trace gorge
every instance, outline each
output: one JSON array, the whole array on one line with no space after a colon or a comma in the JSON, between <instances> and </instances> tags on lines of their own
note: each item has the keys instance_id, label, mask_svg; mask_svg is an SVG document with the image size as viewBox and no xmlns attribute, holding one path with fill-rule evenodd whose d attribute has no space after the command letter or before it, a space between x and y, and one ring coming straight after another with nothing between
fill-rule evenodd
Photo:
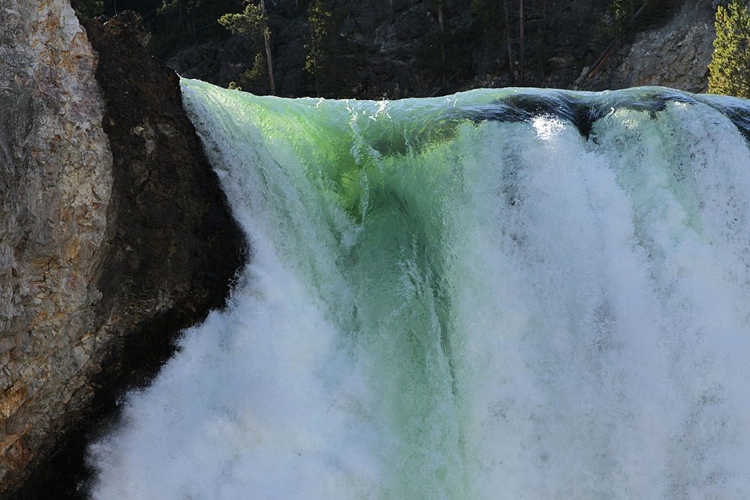
<instances>
[{"instance_id":1,"label":"gorge","mask_svg":"<svg viewBox=\"0 0 750 500\"><path fill-rule=\"evenodd\" d=\"M91 490L94 498L235 498L253 492L262 498L493 498L499 490L511 498L739 498L749 489L740 466L748 460L746 358L748 108L744 101L647 88L601 94L511 89L480 90L437 98L390 101L287 100L250 96L179 78L146 52L138 19L126 13L108 21L79 23L66 0L0 1L0 148L4 172L0 179L0 498L82 498ZM82 487L81 459L90 439L89 464L97 475ZM171 353L179 336L179 351L146 390L146 383ZM118 405L124 410L115 422L106 418ZM123 389L135 385L143 389L123 398Z\"/></svg>"},{"instance_id":2,"label":"gorge","mask_svg":"<svg viewBox=\"0 0 750 500\"><path fill-rule=\"evenodd\" d=\"M224 197L181 106L177 76L148 54L126 27L127 18L111 21L106 28L90 23L87 36L66 0L24 1L2 0L0 31L0 145L3 172L0 185L0 496L33 498L66 497L67 492L49 488L81 469L81 461L72 466L69 454L82 455L86 435L104 415L111 413L124 387L143 382L172 351L171 341L180 331L223 304L231 280L244 259L245 240L228 211ZM25 493L12 493L25 482Z\"/></svg>"}]
</instances>

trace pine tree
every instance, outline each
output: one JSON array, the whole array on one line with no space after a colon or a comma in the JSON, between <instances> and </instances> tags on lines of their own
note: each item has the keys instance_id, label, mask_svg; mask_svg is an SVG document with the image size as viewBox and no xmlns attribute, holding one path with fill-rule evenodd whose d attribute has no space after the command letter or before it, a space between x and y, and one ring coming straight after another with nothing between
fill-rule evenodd
<instances>
[{"instance_id":1,"label":"pine tree","mask_svg":"<svg viewBox=\"0 0 750 500\"><path fill-rule=\"evenodd\" d=\"M305 46L307 50L304 69L307 72L313 75L315 80L316 93L320 98L320 80L327 55L325 49L328 36L329 25L331 14L326 8L323 0L314 0L309 7L307 16L309 32Z\"/></svg>"},{"instance_id":2,"label":"pine tree","mask_svg":"<svg viewBox=\"0 0 750 500\"><path fill-rule=\"evenodd\" d=\"M224 13L236 10L235 0L139 0L139 4L145 7L137 9L147 21L148 27L153 32L153 38L149 48L161 59L167 59L180 50L188 47L195 46L212 38L224 35L223 27L215 21ZM112 0L106 0L104 4L105 8L105 14L111 15L114 11L114 5ZM132 7L137 0L121 0L117 2L120 7Z\"/></svg>"},{"instance_id":3,"label":"pine tree","mask_svg":"<svg viewBox=\"0 0 750 500\"><path fill-rule=\"evenodd\" d=\"M268 72L269 82L272 94L276 94L274 79L273 62L271 53L270 38L271 33L268 24L268 18L265 6L265 0L260 0L260 4L256 5L250 0L245 0L246 4L244 11L241 13L232 13L224 15L217 21L228 29L234 34L240 34L249 33L262 35L264 42Z\"/></svg>"},{"instance_id":4,"label":"pine tree","mask_svg":"<svg viewBox=\"0 0 750 500\"><path fill-rule=\"evenodd\" d=\"M509 0L471 0L471 10L484 32L484 42L490 46L498 48L505 59L508 75L512 83L516 83L515 74L515 67L516 59L513 52L513 47L516 41L513 34L513 28L511 24L511 14ZM518 0L514 0L514 8Z\"/></svg>"},{"instance_id":5,"label":"pine tree","mask_svg":"<svg viewBox=\"0 0 750 500\"><path fill-rule=\"evenodd\" d=\"M447 0L431 0L428 4L431 9L437 10L440 58L440 66L441 90L445 91L447 89L446 66L445 38L446 36L445 31L444 12L447 5Z\"/></svg>"},{"instance_id":6,"label":"pine tree","mask_svg":"<svg viewBox=\"0 0 750 500\"><path fill-rule=\"evenodd\" d=\"M608 9L612 17L612 34L618 46L622 44L625 40L631 37L633 30L633 19L634 13L632 0L613 0Z\"/></svg>"},{"instance_id":7,"label":"pine tree","mask_svg":"<svg viewBox=\"0 0 750 500\"><path fill-rule=\"evenodd\" d=\"M72 0L71 4L78 16L88 18L94 18L104 13L104 4L103 0Z\"/></svg>"},{"instance_id":8,"label":"pine tree","mask_svg":"<svg viewBox=\"0 0 750 500\"><path fill-rule=\"evenodd\" d=\"M741 0L733 0L727 7L719 6L716 12L715 21L716 35L712 60L708 67L710 71L708 93L729 95L750 98L750 12Z\"/></svg>"}]
</instances>

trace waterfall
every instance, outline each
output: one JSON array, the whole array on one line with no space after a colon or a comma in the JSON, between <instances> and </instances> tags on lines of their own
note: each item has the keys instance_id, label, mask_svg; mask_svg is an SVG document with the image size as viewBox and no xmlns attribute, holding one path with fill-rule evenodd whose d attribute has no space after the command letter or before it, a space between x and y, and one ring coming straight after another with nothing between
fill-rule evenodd
<instances>
[{"instance_id":1,"label":"waterfall","mask_svg":"<svg viewBox=\"0 0 750 500\"><path fill-rule=\"evenodd\" d=\"M95 499L548 500L745 499L750 489L750 155L745 135L750 108L745 101L649 88L600 93L507 89L477 90L439 98L373 101L265 98L183 79L184 101L251 247L251 262L239 277L228 308L183 333L178 351L150 386L125 398L120 425L89 448L89 461L98 472L91 493Z\"/></svg>"}]
</instances>

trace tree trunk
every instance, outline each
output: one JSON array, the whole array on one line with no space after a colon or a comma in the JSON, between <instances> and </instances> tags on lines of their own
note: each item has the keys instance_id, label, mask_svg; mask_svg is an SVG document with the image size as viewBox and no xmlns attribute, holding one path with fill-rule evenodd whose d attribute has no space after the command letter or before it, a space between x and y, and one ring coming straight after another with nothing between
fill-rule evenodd
<instances>
[{"instance_id":1,"label":"tree trunk","mask_svg":"<svg viewBox=\"0 0 750 500\"><path fill-rule=\"evenodd\" d=\"M440 42L441 64L441 80L443 91L447 91L446 70L446 62L444 28L443 8L442 3L438 6L438 16L440 35Z\"/></svg>"},{"instance_id":2,"label":"tree trunk","mask_svg":"<svg viewBox=\"0 0 750 500\"><path fill-rule=\"evenodd\" d=\"M519 57L520 61L519 77L521 86L525 85L525 51L524 28L524 0L519 0Z\"/></svg>"},{"instance_id":3,"label":"tree trunk","mask_svg":"<svg viewBox=\"0 0 750 500\"><path fill-rule=\"evenodd\" d=\"M504 15L505 27L505 42L507 55L508 71L510 76L511 84L515 84L515 76L513 64L512 49L510 34L510 20L508 4L508 0L503 0Z\"/></svg>"},{"instance_id":4,"label":"tree trunk","mask_svg":"<svg viewBox=\"0 0 750 500\"><path fill-rule=\"evenodd\" d=\"M264 42L266 55L268 70L269 81L271 89L271 94L276 96L276 91L275 87L272 58L270 42L270 28L266 25L263 30ZM261 9L265 17L266 13L265 0L261 0Z\"/></svg>"},{"instance_id":5,"label":"tree trunk","mask_svg":"<svg viewBox=\"0 0 750 500\"><path fill-rule=\"evenodd\" d=\"M314 63L315 81L316 91L317 97L321 96L320 92L319 77L319 70L317 62L317 58Z\"/></svg>"}]
</instances>

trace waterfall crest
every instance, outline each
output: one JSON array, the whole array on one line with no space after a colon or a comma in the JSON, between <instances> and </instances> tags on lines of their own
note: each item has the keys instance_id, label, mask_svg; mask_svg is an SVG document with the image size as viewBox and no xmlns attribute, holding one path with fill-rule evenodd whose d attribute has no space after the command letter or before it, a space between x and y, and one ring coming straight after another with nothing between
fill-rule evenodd
<instances>
[{"instance_id":1,"label":"waterfall crest","mask_svg":"<svg viewBox=\"0 0 750 500\"><path fill-rule=\"evenodd\" d=\"M479 90L438 98L372 102L260 97L183 79L184 101L252 248L252 261L239 279L229 308L184 333L179 350L151 386L126 398L121 426L90 448L90 461L98 471L93 498L216 499L624 499L742 499L750 489L750 228L750 156L743 129L749 109L744 101L646 88L600 94L516 89Z\"/></svg>"}]
</instances>

